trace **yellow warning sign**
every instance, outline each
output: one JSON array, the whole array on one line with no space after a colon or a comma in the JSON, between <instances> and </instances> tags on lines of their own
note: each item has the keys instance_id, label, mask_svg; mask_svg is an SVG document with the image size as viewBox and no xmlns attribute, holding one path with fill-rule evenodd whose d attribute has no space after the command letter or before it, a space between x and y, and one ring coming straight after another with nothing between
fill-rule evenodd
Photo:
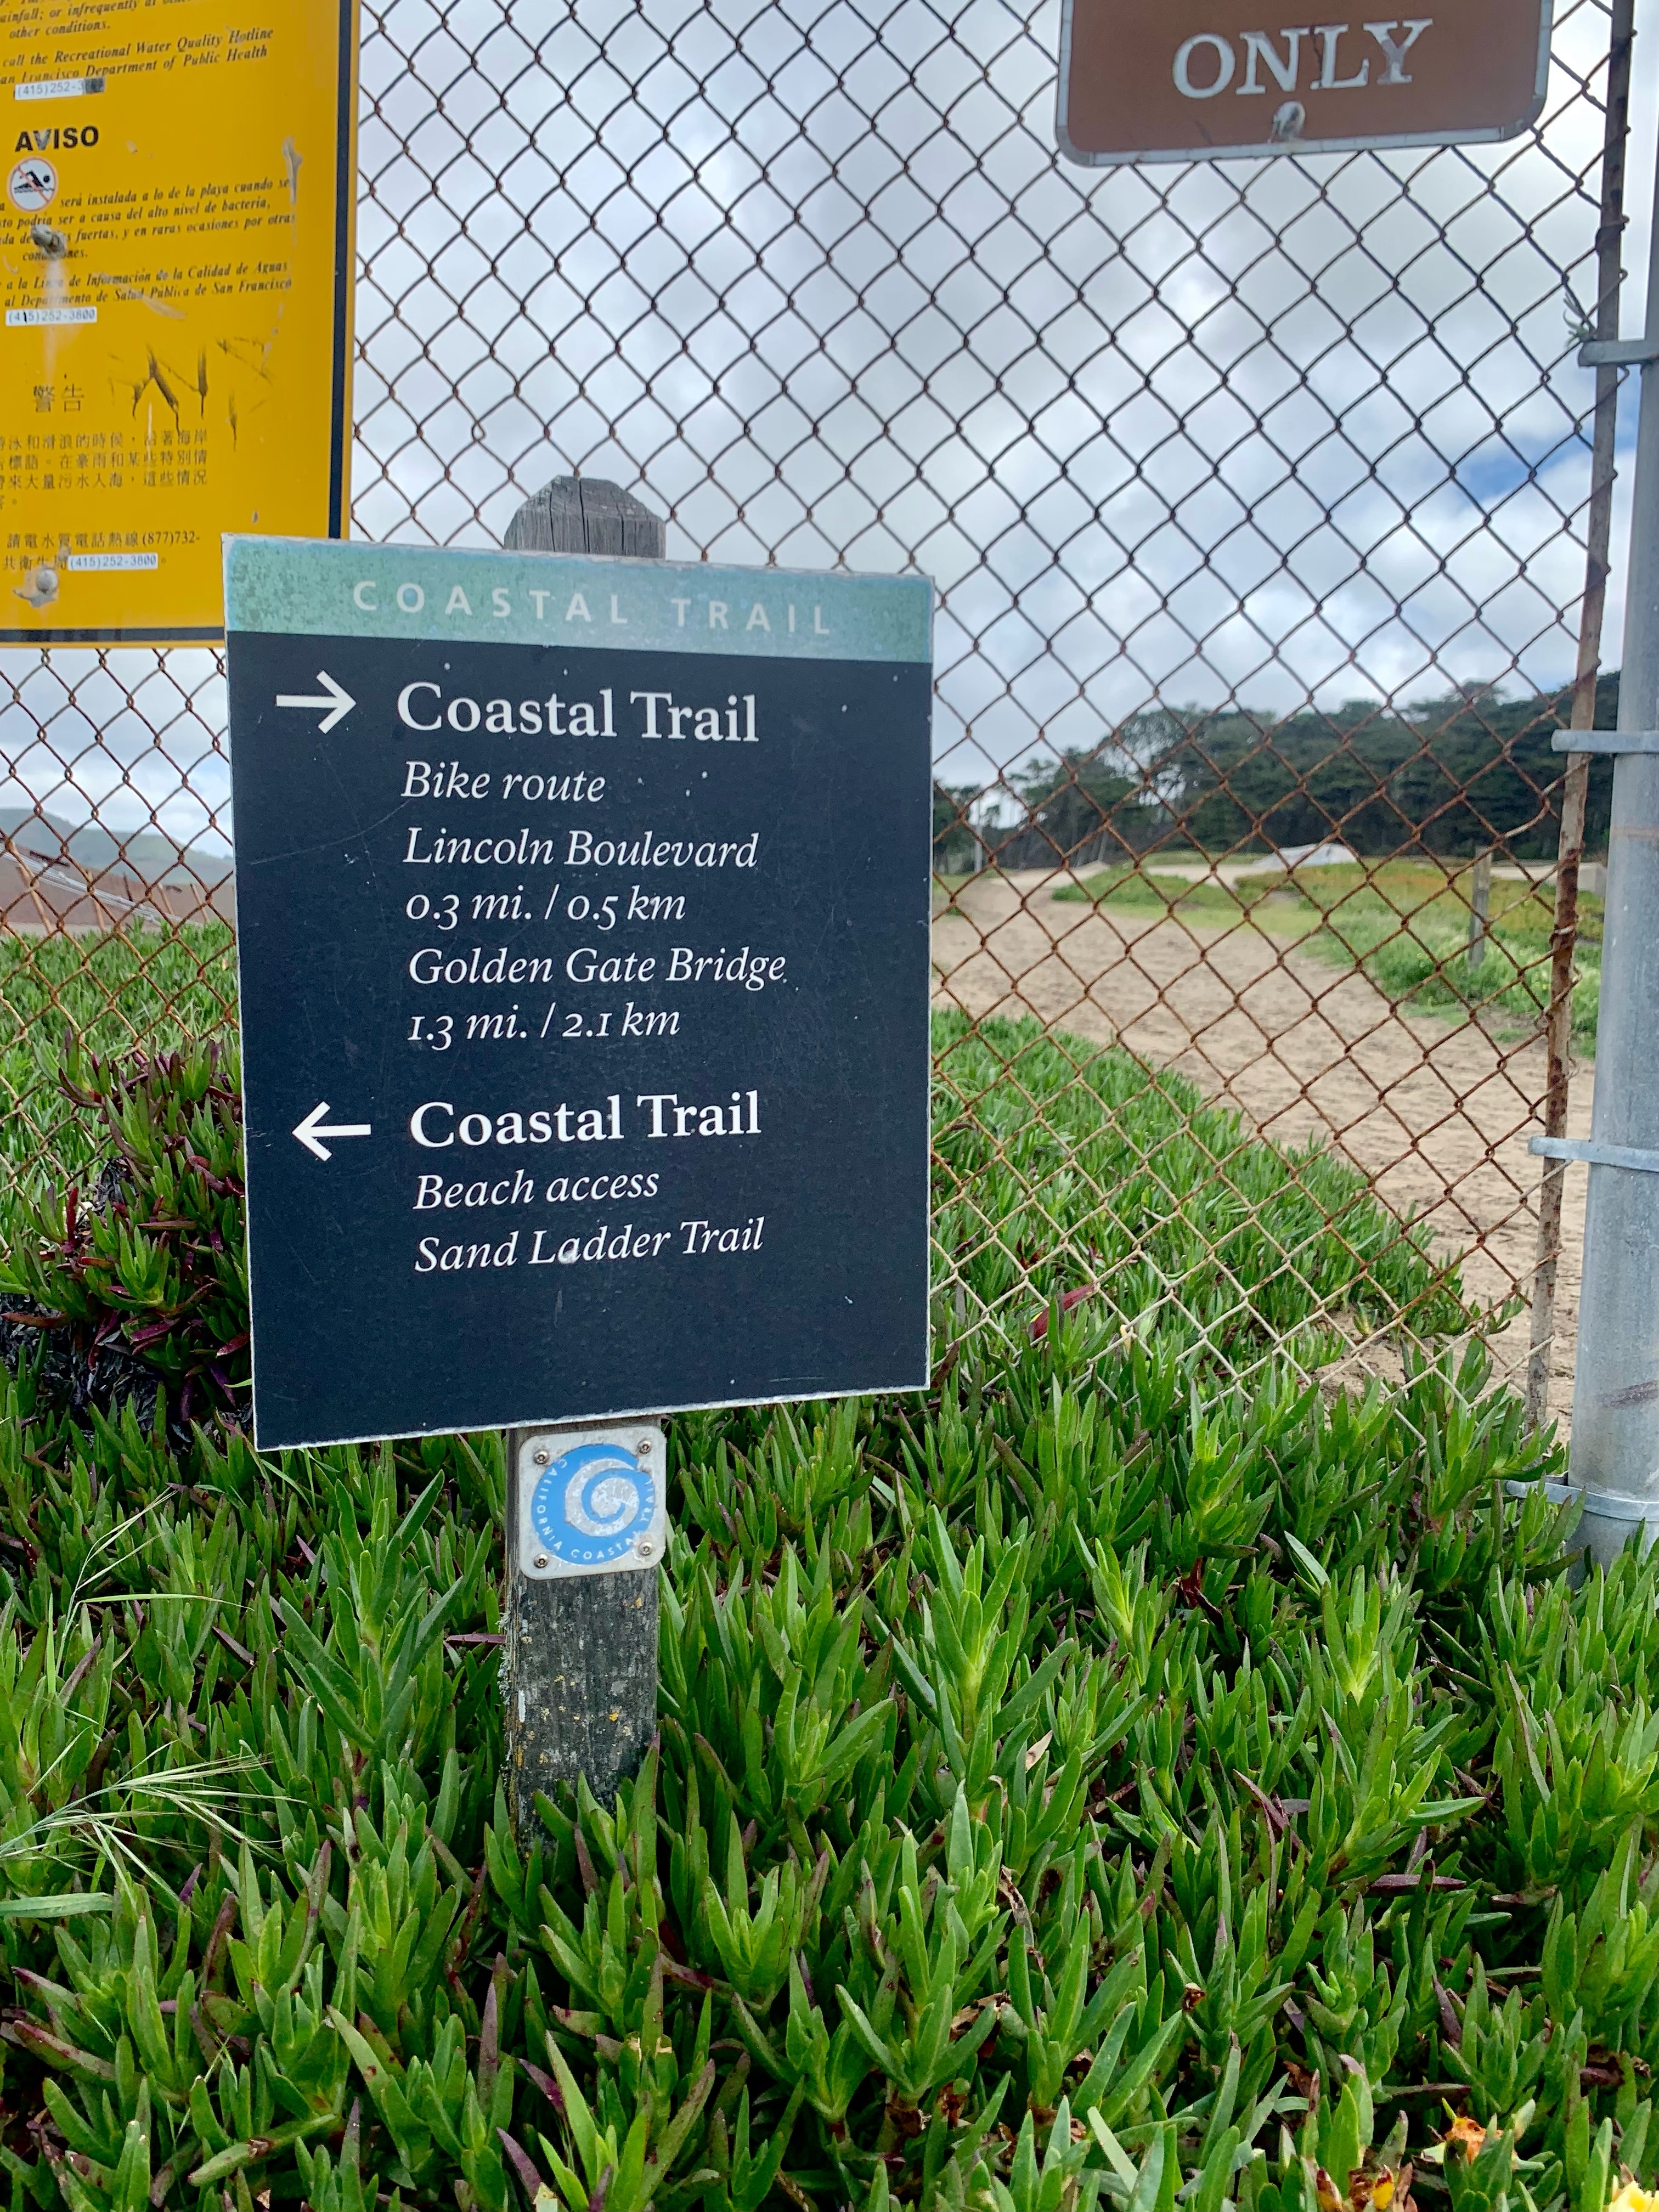
<instances>
[{"instance_id":1,"label":"yellow warning sign","mask_svg":"<svg viewBox=\"0 0 1659 2212\"><path fill-rule=\"evenodd\" d=\"M222 636L222 533L340 536L348 485L357 0L6 0L0 15L0 643L187 643Z\"/></svg>"}]
</instances>

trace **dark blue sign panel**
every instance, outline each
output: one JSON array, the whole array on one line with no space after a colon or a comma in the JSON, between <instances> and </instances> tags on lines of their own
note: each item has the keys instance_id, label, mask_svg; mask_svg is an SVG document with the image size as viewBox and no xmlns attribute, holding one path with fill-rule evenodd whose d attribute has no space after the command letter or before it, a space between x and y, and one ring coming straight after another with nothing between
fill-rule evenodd
<instances>
[{"instance_id":1,"label":"dark blue sign panel","mask_svg":"<svg viewBox=\"0 0 1659 2212\"><path fill-rule=\"evenodd\" d=\"M931 592L926 581L244 538L227 542L227 612L246 1131L256 1439L276 1447L921 1386L927 1382Z\"/></svg>"}]
</instances>

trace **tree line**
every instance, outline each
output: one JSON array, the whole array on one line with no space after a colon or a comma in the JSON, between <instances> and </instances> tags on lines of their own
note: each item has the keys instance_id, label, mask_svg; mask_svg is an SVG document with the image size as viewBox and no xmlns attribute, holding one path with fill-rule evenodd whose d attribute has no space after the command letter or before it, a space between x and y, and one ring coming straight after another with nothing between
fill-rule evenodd
<instances>
[{"instance_id":1,"label":"tree line","mask_svg":"<svg viewBox=\"0 0 1659 2212\"><path fill-rule=\"evenodd\" d=\"M1553 734L1568 725L1571 690L1507 700L1491 690L1475 686L1396 711L1370 700L1278 718L1242 708L1213 710L1150 708L1127 719L1097 747L1051 753L1012 771L995 789L1000 808L978 787L934 785L934 866L948 874L980 868L1098 865L1133 860L1161 848L1191 846L1216 856L1340 840L1367 859L1412 854L1465 859L1491 846L1514 860L1553 860L1558 849L1564 758L1551 749ZM1586 832L1588 850L1606 850L1613 763L1600 758L1592 763ZM1616 672L1598 681L1595 727L1614 727L1619 703Z\"/></svg>"}]
</instances>

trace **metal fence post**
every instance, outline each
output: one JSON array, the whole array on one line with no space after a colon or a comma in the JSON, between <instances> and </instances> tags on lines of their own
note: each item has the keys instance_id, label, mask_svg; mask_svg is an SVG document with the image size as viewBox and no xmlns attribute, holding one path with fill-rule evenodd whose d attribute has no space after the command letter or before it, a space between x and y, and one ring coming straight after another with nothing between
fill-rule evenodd
<instances>
[{"instance_id":1,"label":"metal fence post","mask_svg":"<svg viewBox=\"0 0 1659 2212\"><path fill-rule=\"evenodd\" d=\"M1589 797L1590 760L1582 752L1570 755L1562 784L1547 1012L1545 1023L1546 1079L1543 1116L1547 1136L1566 1136L1571 1098L1572 1000L1580 890L1589 888L1581 872ZM1617 419L1618 373L1610 364L1596 371L1589 501L1585 522L1586 570L1570 726L1576 730L1594 727L1609 560ZM1604 125L1594 332L1598 339L1616 339L1623 281L1622 249L1634 0L1613 0ZM1528 1426L1536 1428L1547 1418L1553 1368L1565 1162L1547 1159L1540 1181L1526 1391Z\"/></svg>"},{"instance_id":2,"label":"metal fence post","mask_svg":"<svg viewBox=\"0 0 1659 2212\"><path fill-rule=\"evenodd\" d=\"M1592 1558L1608 1565L1632 1534L1659 1528L1659 191L1646 294L1645 335L1639 340L1592 342L1579 355L1583 366L1642 365L1618 732L1562 732L1557 750L1613 755L1614 763L1592 1133L1589 1142L1535 1138L1533 1151L1589 1164L1571 1456L1572 1484L1586 1495L1583 1534Z\"/></svg>"}]
</instances>

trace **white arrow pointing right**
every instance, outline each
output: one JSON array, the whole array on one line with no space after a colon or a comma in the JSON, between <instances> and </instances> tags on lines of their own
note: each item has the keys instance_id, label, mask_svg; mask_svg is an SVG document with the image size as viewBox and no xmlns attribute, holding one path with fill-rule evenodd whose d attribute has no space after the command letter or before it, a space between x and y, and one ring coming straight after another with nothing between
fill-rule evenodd
<instances>
[{"instance_id":1,"label":"white arrow pointing right","mask_svg":"<svg viewBox=\"0 0 1659 2212\"><path fill-rule=\"evenodd\" d=\"M370 1137L373 1128L369 1124L326 1125L325 1118L331 1109L326 1103L319 1103L290 1133L319 1160L327 1161L332 1157L330 1147L319 1139L337 1139Z\"/></svg>"},{"instance_id":2,"label":"white arrow pointing right","mask_svg":"<svg viewBox=\"0 0 1659 2212\"><path fill-rule=\"evenodd\" d=\"M275 704L279 708L307 710L328 710L319 726L319 733L329 734L356 705L356 700L325 671L319 671L317 680L325 689L325 696L293 695L276 695Z\"/></svg>"}]
</instances>

